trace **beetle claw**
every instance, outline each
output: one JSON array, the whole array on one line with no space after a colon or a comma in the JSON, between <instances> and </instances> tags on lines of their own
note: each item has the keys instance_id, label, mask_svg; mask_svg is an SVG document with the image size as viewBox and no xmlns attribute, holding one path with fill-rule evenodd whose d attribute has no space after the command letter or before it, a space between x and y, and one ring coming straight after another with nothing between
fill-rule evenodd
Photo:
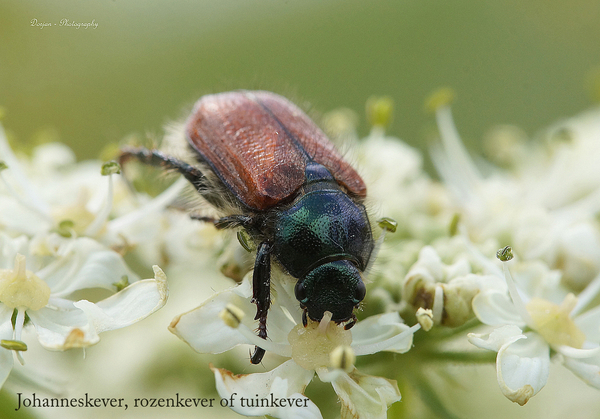
<instances>
[{"instance_id":1,"label":"beetle claw","mask_svg":"<svg viewBox=\"0 0 600 419\"><path fill-rule=\"evenodd\" d=\"M356 316L353 312L351 319L344 327L345 330L349 330L350 329L356 324L357 320Z\"/></svg>"},{"instance_id":2,"label":"beetle claw","mask_svg":"<svg viewBox=\"0 0 600 419\"><path fill-rule=\"evenodd\" d=\"M262 359L265 354L265 350L257 346L255 346L255 348L254 352L251 356L251 363L256 365L257 364L261 363Z\"/></svg>"}]
</instances>

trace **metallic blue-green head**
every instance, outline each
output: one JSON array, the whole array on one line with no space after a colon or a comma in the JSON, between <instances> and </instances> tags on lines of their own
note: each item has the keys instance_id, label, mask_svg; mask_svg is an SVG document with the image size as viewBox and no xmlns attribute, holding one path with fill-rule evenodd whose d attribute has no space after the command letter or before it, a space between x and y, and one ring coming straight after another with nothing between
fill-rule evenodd
<instances>
[{"instance_id":1,"label":"metallic blue-green head","mask_svg":"<svg viewBox=\"0 0 600 419\"><path fill-rule=\"evenodd\" d=\"M355 319L353 311L364 298L366 293L366 289L359 271L352 262L345 260L337 260L320 265L313 269L303 278L298 281L295 288L295 294L301 305L307 312L308 316L313 320L320 321L323 317L325 311L330 311L333 315L331 321L340 322Z\"/></svg>"}]
</instances>

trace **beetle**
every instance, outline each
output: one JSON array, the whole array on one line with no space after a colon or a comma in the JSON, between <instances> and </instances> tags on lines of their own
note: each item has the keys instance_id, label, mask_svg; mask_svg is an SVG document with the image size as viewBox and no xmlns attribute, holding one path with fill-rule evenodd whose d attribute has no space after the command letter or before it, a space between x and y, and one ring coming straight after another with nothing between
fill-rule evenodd
<instances>
[{"instance_id":1,"label":"beetle","mask_svg":"<svg viewBox=\"0 0 600 419\"><path fill-rule=\"evenodd\" d=\"M270 286L272 261L277 263L290 275L296 279L295 294L302 310L302 320L305 327L309 318L319 322L327 311L332 313L332 321L345 324L347 330L357 322L354 310L365 297L366 289L362 277L369 264L374 246L371 225L364 205L366 186L359 174L348 164L323 132L301 109L283 97L267 91L235 91L203 96L198 100L185 124L187 156L179 160L158 150L129 147L121 150L120 163L132 159L179 172L193 185L200 195L223 214L222 218L195 217L213 223L218 229L242 227L257 245L253 276L253 303L257 305L258 337L267 339L267 316L271 301ZM257 346L250 359L253 364L261 363L265 350Z\"/></svg>"}]
</instances>

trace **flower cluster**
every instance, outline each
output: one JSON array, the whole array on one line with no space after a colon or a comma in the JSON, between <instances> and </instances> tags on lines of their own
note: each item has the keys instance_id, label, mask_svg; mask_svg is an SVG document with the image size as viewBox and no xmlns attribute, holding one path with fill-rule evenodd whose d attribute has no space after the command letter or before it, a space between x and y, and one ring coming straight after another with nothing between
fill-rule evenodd
<instances>
[{"instance_id":1,"label":"flower cluster","mask_svg":"<svg viewBox=\"0 0 600 419\"><path fill-rule=\"evenodd\" d=\"M461 383L455 366L494 365L501 395L523 406L553 378L552 364L569 371L593 388L600 389L600 199L600 111L595 111L558 123L530 141L516 127L499 127L485 141L488 160L472 158L461 141L449 108L449 90L434 95L428 105L435 112L440 138L430 149L440 182L426 173L421 152L384 133L391 119L392 103L386 98L369 100L368 112L373 131L361 140L355 130L356 118L350 110L334 111L323 119L330 136L345 138L350 161L355 163L369 187L369 214L374 222L376 262L364 273L368 293L357 313L358 323L348 330L332 321L327 311L320 322L305 319L294 292L295 280L273 264L267 341L257 336L252 278L253 247L244 234L230 235L170 207L179 206L186 182L180 179L154 198L135 192L117 174L120 168L115 163L75 162L72 151L56 142L37 147L30 158L16 157L0 129L0 385L17 372L13 361L27 362L28 344L32 337L45 349L61 351L95 345L101 332L122 328L143 319L165 305L167 294L165 273L154 265L154 278L144 279L129 266L148 266L158 263L169 272L174 314L168 329L198 353L212 354L210 367L221 399L246 401L230 404L233 414L282 418L371 418L433 416L456 417L455 394L474 391L472 369L464 368L468 383ZM164 348L165 339L155 330L144 335L148 342L142 369L179 376L206 357L186 358L177 370L175 360L189 348L173 338ZM267 351L262 365L250 365L246 351L256 345ZM488 380L501 401L511 406L498 392L494 379Z\"/></svg>"},{"instance_id":2,"label":"flower cluster","mask_svg":"<svg viewBox=\"0 0 600 419\"><path fill-rule=\"evenodd\" d=\"M64 145L52 143L37 147L31 159L19 159L13 152L0 125L0 254L0 388L13 370L15 356L24 365L28 348L25 335L30 332L36 335L40 345L48 350L61 351L73 348L85 348L98 343L100 333L129 326L147 317L165 304L168 293L165 274L157 265L153 266L154 278L142 279L128 267L123 257L125 243L134 244L140 239L127 228L148 220L129 217L129 221L112 216L115 191L113 178L119 167L113 163L102 165L98 162L77 164L71 151Z\"/></svg>"},{"instance_id":3,"label":"flower cluster","mask_svg":"<svg viewBox=\"0 0 600 419\"><path fill-rule=\"evenodd\" d=\"M518 130L508 127L495 130L488 139L487 146L493 161L480 166L472 160L462 143L453 122L448 103L438 97L435 112L443 144L433 149L434 161L445 185L454 197L453 206L460 219L460 233L465 255L480 267L479 279L487 282L472 298L472 312L481 323L494 327L490 333L470 333L467 338L475 346L497 352L496 366L498 382L503 395L522 406L548 382L550 358L555 358L590 386L600 389L600 309L597 298L600 293L600 230L597 217L600 212L600 168L597 163L600 153L600 113L595 111L561 122L539 136L538 141L526 142ZM496 255L504 263L501 269L490 250L490 243L497 247L510 244ZM517 257L511 262L513 249Z\"/></svg>"}]
</instances>

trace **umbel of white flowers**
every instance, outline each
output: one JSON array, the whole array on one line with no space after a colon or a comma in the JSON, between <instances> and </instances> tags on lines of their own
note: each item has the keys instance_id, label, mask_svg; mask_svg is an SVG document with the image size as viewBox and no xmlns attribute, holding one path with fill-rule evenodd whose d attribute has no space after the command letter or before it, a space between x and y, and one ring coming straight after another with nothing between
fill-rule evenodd
<instances>
[{"instance_id":1,"label":"umbel of white flowers","mask_svg":"<svg viewBox=\"0 0 600 419\"><path fill-rule=\"evenodd\" d=\"M100 166L74 167L71 179L53 165L68 165L71 151L60 145L47 145L41 155L45 161L36 161L35 170L42 175L31 180L9 146L0 124L0 155L3 159L0 165L0 275L0 387L6 381L14 365L14 355L23 365L27 346L22 339L24 329L34 330L40 344L48 350L63 350L88 347L98 342L100 333L129 326L147 317L165 304L168 294L165 274L157 265L153 266L154 278L142 280L126 264L121 254L97 239L108 236L106 226L113 199L113 186L112 177L119 169L113 163L105 164L100 171ZM80 203L78 208L60 206L78 192L79 187L87 184L88 187L108 190L94 214ZM111 295L94 303L85 298L73 300L72 295L85 295L92 289L105 289Z\"/></svg>"}]
</instances>

